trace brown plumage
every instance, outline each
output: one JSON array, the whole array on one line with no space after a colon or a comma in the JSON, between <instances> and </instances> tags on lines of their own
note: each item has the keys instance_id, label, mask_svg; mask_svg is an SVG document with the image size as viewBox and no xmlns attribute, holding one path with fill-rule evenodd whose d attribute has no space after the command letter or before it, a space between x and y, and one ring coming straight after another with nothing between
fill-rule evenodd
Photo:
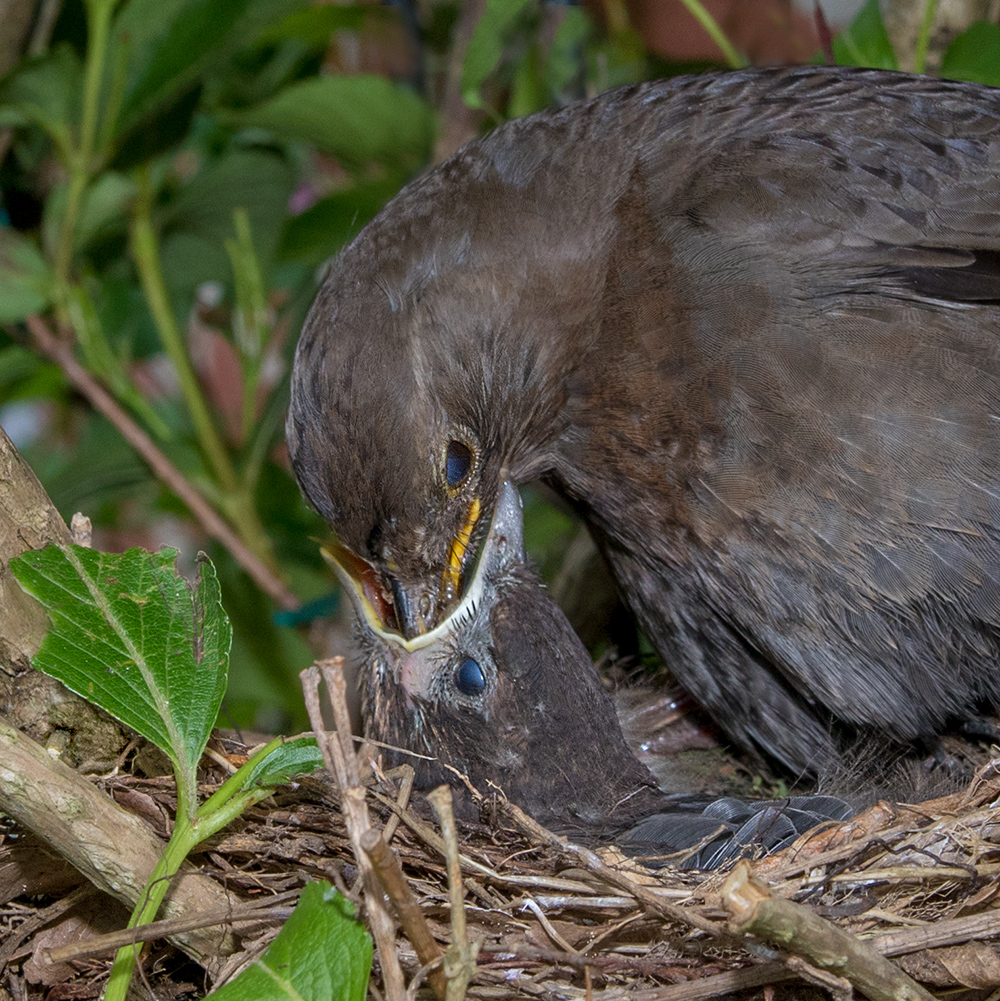
<instances>
[{"instance_id":1,"label":"brown plumage","mask_svg":"<svg viewBox=\"0 0 1000 1001\"><path fill-rule=\"evenodd\" d=\"M335 261L302 334L293 382L288 441L299 482L347 548L383 626L411 637L445 619L459 587L444 568L467 564L490 519L502 478L543 478L578 507L608 559L623 596L671 670L736 742L766 752L797 772L834 758L841 733L871 732L900 743L925 741L996 706L1000 696L1000 354L1000 90L883 72L810 67L688 77L619 90L583 104L505 124L406 188ZM474 545L454 547L469 528Z\"/></svg>"}]
</instances>

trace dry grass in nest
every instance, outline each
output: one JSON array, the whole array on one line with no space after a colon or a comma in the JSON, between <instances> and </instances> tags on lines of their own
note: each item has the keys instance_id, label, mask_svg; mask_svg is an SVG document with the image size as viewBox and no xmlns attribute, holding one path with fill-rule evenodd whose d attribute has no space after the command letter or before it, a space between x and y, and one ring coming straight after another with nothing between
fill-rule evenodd
<instances>
[{"instance_id":1,"label":"dry grass in nest","mask_svg":"<svg viewBox=\"0 0 1000 1001\"><path fill-rule=\"evenodd\" d=\"M221 975L230 975L260 953L293 905L296 892L308 879L328 878L356 900L378 943L370 993L385 1001L436 994L454 1001L466 976L469 998L529 997L599 1001L678 1001L741 994L770 998L796 993L847 998L854 992L875 998L998 997L1000 921L1000 762L984 768L965 792L913 806L878 805L850 821L819 828L785 851L718 874L646 869L608 847L595 851L550 834L512 806L495 799L491 824L465 825L450 834L447 802L436 802L440 823L432 822L412 794L406 768L389 775L365 770L348 741L327 733L325 743L339 748L339 787L313 778L253 811L193 861L247 901L236 913L191 916L188 925L237 920L246 950L229 959ZM0 912L7 933L0 941L0 965L41 958L39 935L90 890L79 885L45 910L10 904ZM114 937L53 949L49 957L65 970L60 997L86 997L81 984L98 982ZM152 816L173 804L169 781L120 777L109 783L109 791ZM385 873L395 864L377 856L386 842L401 866L406 892ZM149 937L158 939L179 929L176 921L150 926ZM456 938L465 943L458 953L443 953ZM372 834L356 830L362 814ZM340 684L327 664L330 689ZM390 901L379 890L388 879Z\"/></svg>"}]
</instances>

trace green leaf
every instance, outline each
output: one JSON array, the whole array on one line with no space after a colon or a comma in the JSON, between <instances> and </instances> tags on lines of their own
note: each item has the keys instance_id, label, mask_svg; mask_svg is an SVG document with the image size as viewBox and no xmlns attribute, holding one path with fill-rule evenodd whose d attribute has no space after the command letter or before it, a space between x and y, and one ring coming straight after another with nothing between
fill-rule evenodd
<instances>
[{"instance_id":1,"label":"green leaf","mask_svg":"<svg viewBox=\"0 0 1000 1001\"><path fill-rule=\"evenodd\" d=\"M237 239L227 239L224 246L232 264L236 306L232 321L234 337L242 362L252 368L260 359L266 347L271 324L266 288L253 244L249 219L246 210L242 206L234 210L234 226Z\"/></svg>"},{"instance_id":2,"label":"green leaf","mask_svg":"<svg viewBox=\"0 0 1000 1001\"><path fill-rule=\"evenodd\" d=\"M833 42L833 50L837 65L857 66L893 70L898 69L897 61L880 12L878 0L868 0L846 30L837 35Z\"/></svg>"},{"instance_id":3,"label":"green leaf","mask_svg":"<svg viewBox=\"0 0 1000 1001\"><path fill-rule=\"evenodd\" d=\"M85 194L77 223L75 235L75 246L80 249L96 237L112 232L126 233L128 228L128 212L136 191L133 181L122 174L108 171L100 175Z\"/></svg>"},{"instance_id":4,"label":"green leaf","mask_svg":"<svg viewBox=\"0 0 1000 1001\"><path fill-rule=\"evenodd\" d=\"M385 12L380 8L367 4L323 4L294 12L267 29L258 40L259 44L272 45L291 39L301 42L313 49L325 49L330 43L333 32L342 30L357 31L364 29L373 19L384 18Z\"/></svg>"},{"instance_id":5,"label":"green leaf","mask_svg":"<svg viewBox=\"0 0 1000 1001\"><path fill-rule=\"evenodd\" d=\"M520 117L544 109L549 101L542 73L540 56L537 46L531 46L519 62L513 79L507 113L511 117Z\"/></svg>"},{"instance_id":6,"label":"green leaf","mask_svg":"<svg viewBox=\"0 0 1000 1001\"><path fill-rule=\"evenodd\" d=\"M0 349L0 389L3 389L3 403L10 402L12 396L10 387L29 379L46 363L35 353L19 345L15 344Z\"/></svg>"},{"instance_id":7,"label":"green leaf","mask_svg":"<svg viewBox=\"0 0 1000 1001\"><path fill-rule=\"evenodd\" d=\"M335 253L359 232L364 225L396 194L401 185L401 178L394 174L338 190L317 202L304 212L286 221L277 252L280 260L319 263Z\"/></svg>"},{"instance_id":8,"label":"green leaf","mask_svg":"<svg viewBox=\"0 0 1000 1001\"><path fill-rule=\"evenodd\" d=\"M941 77L985 84L1000 87L1000 25L984 21L975 23L951 42L943 57L940 72Z\"/></svg>"},{"instance_id":9,"label":"green leaf","mask_svg":"<svg viewBox=\"0 0 1000 1001\"><path fill-rule=\"evenodd\" d=\"M124 131L155 112L157 108L173 103L186 91L198 82L204 71L220 60L221 50L230 51L233 36L254 4L253 0L131 0L122 7L112 26L108 64L112 65L124 55L125 65L125 87L118 125L119 131ZM287 12L287 6L276 4L275 17Z\"/></svg>"},{"instance_id":10,"label":"green leaf","mask_svg":"<svg viewBox=\"0 0 1000 1001\"><path fill-rule=\"evenodd\" d=\"M259 151L236 151L199 173L161 213L164 236L161 250L162 268L178 315L187 315L196 288L205 281L217 281L228 287L232 282L232 267L224 243L233 234L233 210L245 207L248 216L255 254L263 273L268 276L294 182L294 174L288 163L279 156Z\"/></svg>"},{"instance_id":11,"label":"green leaf","mask_svg":"<svg viewBox=\"0 0 1000 1001\"><path fill-rule=\"evenodd\" d=\"M351 903L328 884L315 882L304 887L296 908L278 935L260 958L236 978L208 996L216 1001L364 1001L372 961L372 944L370 936L356 919Z\"/></svg>"},{"instance_id":12,"label":"green leaf","mask_svg":"<svg viewBox=\"0 0 1000 1001\"><path fill-rule=\"evenodd\" d=\"M195 589L174 570L176 550L166 548L155 554L134 548L122 554L108 554L76 546L50 546L43 550L27 552L9 565L23 588L49 610L52 626L32 664L65 684L68 688L102 708L161 748L173 760L179 776L193 784L195 770L215 721L226 684L231 628L221 606L216 572L206 557L201 559L199 583Z\"/></svg>"},{"instance_id":13,"label":"green leaf","mask_svg":"<svg viewBox=\"0 0 1000 1001\"><path fill-rule=\"evenodd\" d=\"M126 367L124 359L115 354L109 343L89 289L86 283L69 286L67 291L66 306L69 317L89 368L105 380L119 400L127 404L141 415L147 426L162 439L169 439L170 432L147 398L135 384Z\"/></svg>"},{"instance_id":14,"label":"green leaf","mask_svg":"<svg viewBox=\"0 0 1000 1001\"><path fill-rule=\"evenodd\" d=\"M499 64L509 35L525 8L536 0L488 0L485 12L477 24L464 59L460 85L463 99L470 108L482 108L484 104L479 92L481 86Z\"/></svg>"},{"instance_id":15,"label":"green leaf","mask_svg":"<svg viewBox=\"0 0 1000 1001\"><path fill-rule=\"evenodd\" d=\"M18 126L31 123L39 125L53 138L59 148L64 164L68 162L71 153L74 125L79 116L82 87L82 70L76 55L68 45L60 45L42 57L24 62L19 69L0 86L0 126Z\"/></svg>"},{"instance_id":16,"label":"green leaf","mask_svg":"<svg viewBox=\"0 0 1000 1001\"><path fill-rule=\"evenodd\" d=\"M338 157L346 167L357 169L372 161L414 169L429 157L433 135L433 116L427 103L411 91L380 76L356 75L343 77L322 77L290 85L264 104L234 116L239 124L267 129L280 137L311 143Z\"/></svg>"},{"instance_id":17,"label":"green leaf","mask_svg":"<svg viewBox=\"0 0 1000 1001\"><path fill-rule=\"evenodd\" d=\"M274 750L255 766L247 776L243 784L244 789L259 787L272 787L285 784L294 777L311 773L323 767L323 759L316 741L314 737L299 737L285 742Z\"/></svg>"},{"instance_id":18,"label":"green leaf","mask_svg":"<svg viewBox=\"0 0 1000 1001\"><path fill-rule=\"evenodd\" d=\"M42 255L32 242L11 228L0 226L0 324L20 321L27 315L44 309L51 301L52 287L52 275Z\"/></svg>"},{"instance_id":19,"label":"green leaf","mask_svg":"<svg viewBox=\"0 0 1000 1001\"><path fill-rule=\"evenodd\" d=\"M546 58L545 72L546 82L550 94L557 98L563 98L569 91L572 84L580 74L584 63L586 43L594 32L593 22L582 8L574 6L565 9L562 20Z\"/></svg>"}]
</instances>

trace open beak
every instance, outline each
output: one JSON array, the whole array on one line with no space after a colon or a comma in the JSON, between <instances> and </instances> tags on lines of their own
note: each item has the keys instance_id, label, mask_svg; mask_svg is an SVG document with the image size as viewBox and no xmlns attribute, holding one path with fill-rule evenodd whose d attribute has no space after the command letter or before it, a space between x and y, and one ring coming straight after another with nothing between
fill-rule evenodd
<instances>
[{"instance_id":1,"label":"open beak","mask_svg":"<svg viewBox=\"0 0 1000 1001\"><path fill-rule=\"evenodd\" d=\"M524 563L523 516L520 496L512 481L503 480L491 524L472 576L460 595L460 599L434 628L411 635L403 635L405 611L401 616L395 586L391 595L385 591L378 573L368 563L336 542L321 551L351 597L358 615L370 631L400 652L410 654L430 647L449 635L476 610L486 592L486 582L508 567ZM480 514L478 501L474 501L465 525L450 547L448 564L442 574L440 608L446 608L458 597L462 568L475 524Z\"/></svg>"}]
</instances>

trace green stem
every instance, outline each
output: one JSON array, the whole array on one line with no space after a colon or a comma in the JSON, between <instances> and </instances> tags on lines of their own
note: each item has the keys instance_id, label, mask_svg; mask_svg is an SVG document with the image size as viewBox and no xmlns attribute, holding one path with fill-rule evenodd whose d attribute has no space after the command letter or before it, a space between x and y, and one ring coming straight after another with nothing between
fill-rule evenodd
<instances>
[{"instance_id":1,"label":"green stem","mask_svg":"<svg viewBox=\"0 0 1000 1001\"><path fill-rule=\"evenodd\" d=\"M243 788L249 775L259 762L285 741L279 736L255 754L202 805L192 820L181 802L182 783L178 774L178 807L173 833L163 855L151 873L128 924L129 928L139 927L154 920L175 876L191 851L200 843L225 827L251 806L273 793L274 787ZM141 947L137 944L122 947L116 955L103 1001L125 1001Z\"/></svg>"},{"instance_id":2,"label":"green stem","mask_svg":"<svg viewBox=\"0 0 1000 1001\"><path fill-rule=\"evenodd\" d=\"M87 0L88 42L84 80L83 102L79 144L67 164L70 176L66 207L55 254L55 268L57 283L64 286L68 281L76 226L82 201L94 167L93 159L100 112L100 96L112 11L116 0Z\"/></svg>"},{"instance_id":3,"label":"green stem","mask_svg":"<svg viewBox=\"0 0 1000 1001\"><path fill-rule=\"evenodd\" d=\"M694 17L719 48L731 69L737 69L746 66L747 62L733 46L715 20L698 0L681 0L689 12Z\"/></svg>"},{"instance_id":4,"label":"green stem","mask_svg":"<svg viewBox=\"0 0 1000 1001\"><path fill-rule=\"evenodd\" d=\"M162 271L157 238L152 222L148 170L143 168L138 171L139 190L131 230L133 254L150 312L164 347L174 365L197 436L224 494L237 488L237 479L227 451L215 427L188 356L181 333L171 306Z\"/></svg>"},{"instance_id":5,"label":"green stem","mask_svg":"<svg viewBox=\"0 0 1000 1001\"><path fill-rule=\"evenodd\" d=\"M200 839L194 826L178 811L173 833L161 859L154 868L142 892L139 902L131 917L127 927L132 928L147 924L154 920L176 874L188 855ZM116 955L103 1001L125 1001L142 944L123 946Z\"/></svg>"},{"instance_id":6,"label":"green stem","mask_svg":"<svg viewBox=\"0 0 1000 1001\"><path fill-rule=\"evenodd\" d=\"M202 818L222 808L244 785L252 769L263 759L284 743L284 736L275 737L247 760L234 774L230 776L198 810L198 817Z\"/></svg>"},{"instance_id":7,"label":"green stem","mask_svg":"<svg viewBox=\"0 0 1000 1001\"><path fill-rule=\"evenodd\" d=\"M927 0L914 54L914 71L920 75L924 72L932 27L935 18L937 6L937 0Z\"/></svg>"}]
</instances>

